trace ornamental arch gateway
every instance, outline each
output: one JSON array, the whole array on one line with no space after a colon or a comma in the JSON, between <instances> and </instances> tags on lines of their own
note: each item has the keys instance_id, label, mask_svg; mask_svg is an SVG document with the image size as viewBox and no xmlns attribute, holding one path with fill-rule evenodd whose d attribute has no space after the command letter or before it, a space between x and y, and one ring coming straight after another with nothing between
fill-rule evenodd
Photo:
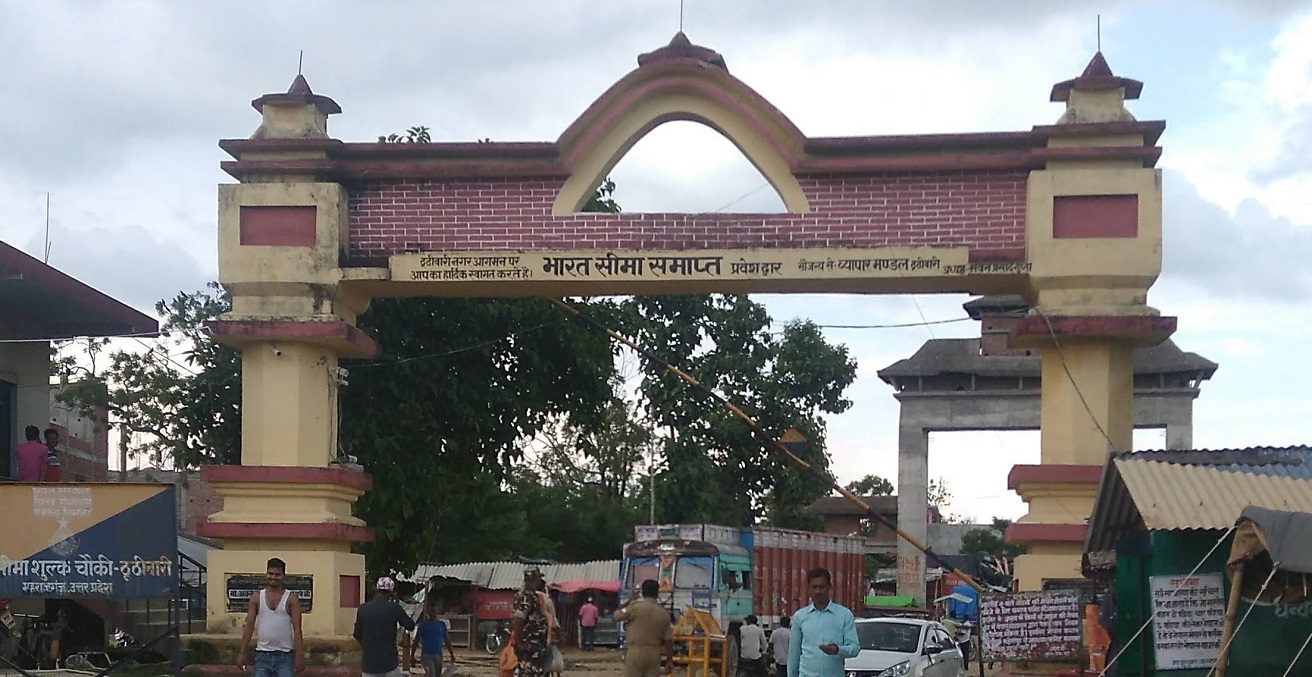
<instances>
[{"instance_id":1,"label":"ornamental arch gateway","mask_svg":"<svg viewBox=\"0 0 1312 677\"><path fill-rule=\"evenodd\" d=\"M350 553L351 543L372 539L371 530L351 513L352 503L370 487L370 476L334 466L336 384L323 376L342 357L372 357L379 347L353 325L373 297L582 295L769 292L1021 294L1037 309L1013 327L1010 341L1042 351L1041 460L1024 472L1029 511L1017 533L1031 549L1016 567L1023 589L1039 589L1044 578L1077 577L1084 527L1069 516L1091 508L1097 473L1109 448L1131 448L1132 350L1165 340L1176 323L1145 304L1161 264L1161 183L1156 164L1164 122L1137 122L1123 106L1143 85L1114 75L1098 53L1080 76L1054 85L1050 98L1067 106L1058 123L1016 132L812 139L728 70L719 53L691 44L680 32L669 45L638 57L639 66L601 95L555 142L392 144L343 142L327 135L327 117L342 110L298 76L288 91L254 100L263 121L251 138L219 143L234 158L222 167L239 182L219 186L219 278L233 298L233 311L210 327L214 337L243 351L242 465L202 469L226 502L200 532L226 543L210 556L208 627L214 633L237 633L240 620L223 605L226 574L263 570L264 559L294 549L298 572L313 575L316 613L305 616L306 634L323 638L349 636L364 579L363 557ZM714 128L735 144L780 194L785 214L577 213L587 196L630 147L651 129L670 120L692 120ZM903 565L923 568L919 553L902 545ZM909 498L924 503L925 486L911 486Z\"/></svg>"}]
</instances>

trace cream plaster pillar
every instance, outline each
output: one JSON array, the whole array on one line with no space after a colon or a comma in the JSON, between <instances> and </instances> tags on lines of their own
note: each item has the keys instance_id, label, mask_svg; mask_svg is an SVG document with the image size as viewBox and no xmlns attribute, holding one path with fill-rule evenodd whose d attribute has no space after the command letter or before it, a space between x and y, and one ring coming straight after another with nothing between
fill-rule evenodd
<instances>
[{"instance_id":1,"label":"cream plaster pillar","mask_svg":"<svg viewBox=\"0 0 1312 677\"><path fill-rule=\"evenodd\" d=\"M219 280L232 296L232 311L208 327L213 338L242 351L242 430L240 466L205 466L200 476L224 497L223 509L210 517L199 533L224 541L224 549L210 553L207 622L210 643L233 648L244 614L227 607L227 577L238 574L263 575L268 558L285 559L288 574L311 577L313 608L302 618L312 660L333 663L356 648L350 636L356 607L364 600L364 556L352 552L353 544L372 540L372 531L352 513L355 501L372 486L370 477L338 454L339 357L369 358L377 354L377 345L354 326L355 317L367 307L368 297L345 290L340 262L347 248L347 198L345 188L307 167L327 158L326 144L288 154L286 140L331 140L327 134L327 117L341 111L333 100L313 93L300 75L287 92L263 96L253 102L263 121L250 139L224 142L223 147L239 159L286 164L283 175L219 187Z\"/></svg>"},{"instance_id":2,"label":"cream plaster pillar","mask_svg":"<svg viewBox=\"0 0 1312 677\"><path fill-rule=\"evenodd\" d=\"M1041 407L1041 461L1046 464L1072 464L1101 465L1110 451L1129 451L1132 445L1133 417L1133 346L1125 340L1074 338L1048 345L1042 352Z\"/></svg>"}]
</instances>

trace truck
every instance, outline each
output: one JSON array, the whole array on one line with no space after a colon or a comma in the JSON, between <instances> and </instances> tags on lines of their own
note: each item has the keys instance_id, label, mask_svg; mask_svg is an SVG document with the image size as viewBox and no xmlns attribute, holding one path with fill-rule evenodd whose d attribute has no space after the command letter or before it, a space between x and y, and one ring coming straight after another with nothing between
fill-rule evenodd
<instances>
[{"instance_id":1,"label":"truck","mask_svg":"<svg viewBox=\"0 0 1312 677\"><path fill-rule=\"evenodd\" d=\"M764 628L774 628L782 616L789 616L810 603L806 572L816 566L830 570L833 580L832 598L859 616L864 595L864 543L861 537L753 526L742 528L706 524L636 525L633 542L624 545L620 585L621 600L626 599L648 579L657 580L660 590L659 600L677 616L690 607L709 611L724 629L741 622L748 614L755 614Z\"/></svg>"}]
</instances>

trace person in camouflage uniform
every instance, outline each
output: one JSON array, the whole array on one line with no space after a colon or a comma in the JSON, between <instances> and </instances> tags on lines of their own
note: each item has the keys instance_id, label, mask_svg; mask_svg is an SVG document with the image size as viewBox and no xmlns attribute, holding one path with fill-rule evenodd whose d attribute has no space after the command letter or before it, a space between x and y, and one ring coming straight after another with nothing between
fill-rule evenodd
<instances>
[{"instance_id":1,"label":"person in camouflage uniform","mask_svg":"<svg viewBox=\"0 0 1312 677\"><path fill-rule=\"evenodd\" d=\"M527 567L524 573L524 586L514 595L512 618L512 633L517 664L514 677L546 677L551 655L548 633L549 628L547 614L541 603L538 591L542 577L540 570L535 567Z\"/></svg>"}]
</instances>

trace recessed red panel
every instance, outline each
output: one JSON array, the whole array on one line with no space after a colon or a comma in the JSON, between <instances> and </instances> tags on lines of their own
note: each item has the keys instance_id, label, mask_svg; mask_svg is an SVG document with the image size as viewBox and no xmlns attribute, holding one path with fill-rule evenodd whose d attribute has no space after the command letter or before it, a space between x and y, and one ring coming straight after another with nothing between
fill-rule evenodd
<instances>
[{"instance_id":1,"label":"recessed red panel","mask_svg":"<svg viewBox=\"0 0 1312 677\"><path fill-rule=\"evenodd\" d=\"M1059 239L1074 238L1133 238L1138 236L1138 195L1121 195L1058 196L1054 198L1053 221L1053 237Z\"/></svg>"},{"instance_id":2,"label":"recessed red panel","mask_svg":"<svg viewBox=\"0 0 1312 677\"><path fill-rule=\"evenodd\" d=\"M361 581L359 576L342 574L344 575L339 575L339 596L341 608L356 608L360 606L361 602Z\"/></svg>"},{"instance_id":3,"label":"recessed red panel","mask_svg":"<svg viewBox=\"0 0 1312 677\"><path fill-rule=\"evenodd\" d=\"M316 241L316 206L243 206L240 210L240 244L246 246L289 246L312 247Z\"/></svg>"}]
</instances>

